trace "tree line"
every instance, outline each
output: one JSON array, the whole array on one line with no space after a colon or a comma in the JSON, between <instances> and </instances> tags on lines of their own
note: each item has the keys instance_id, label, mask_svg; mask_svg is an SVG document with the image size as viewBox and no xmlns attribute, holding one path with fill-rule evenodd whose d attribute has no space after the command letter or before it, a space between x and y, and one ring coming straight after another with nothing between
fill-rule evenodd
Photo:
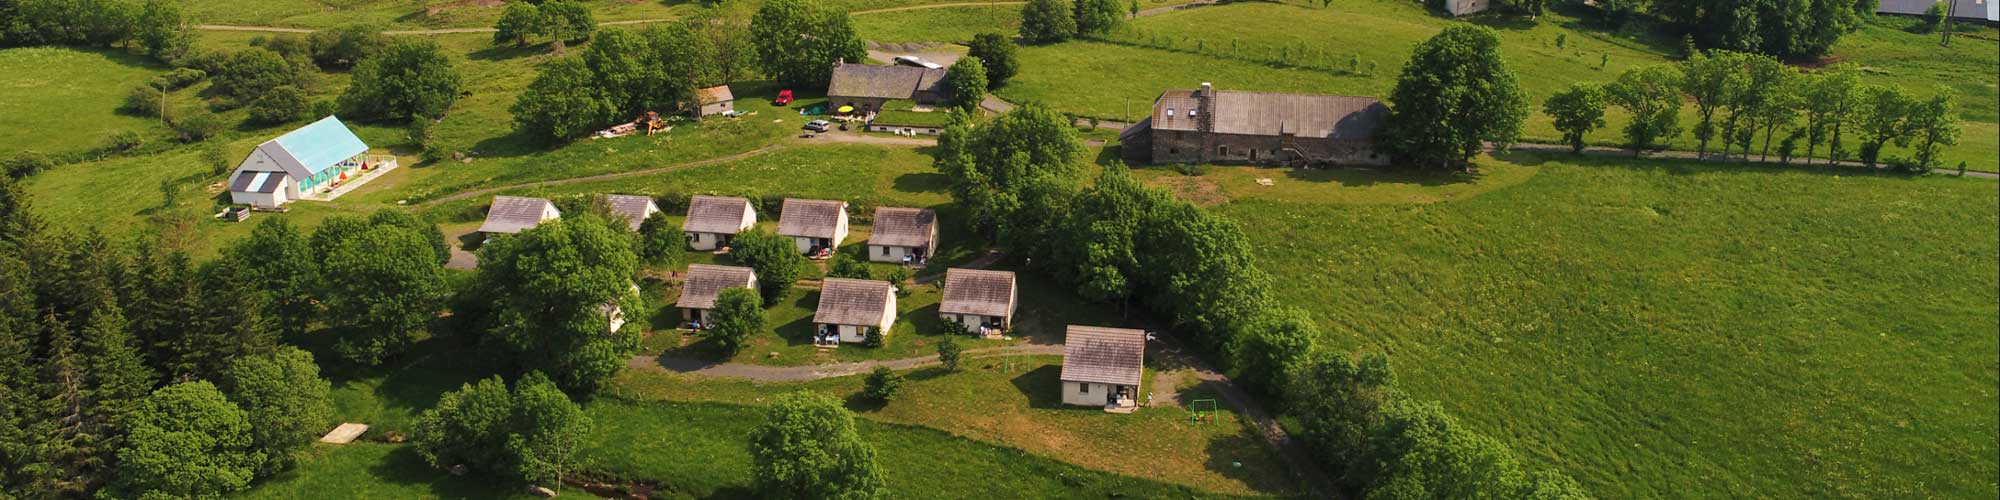
<instances>
[{"instance_id":1,"label":"tree line","mask_svg":"<svg viewBox=\"0 0 2000 500\"><path fill-rule=\"evenodd\" d=\"M1308 313L1272 298L1273 279L1255 266L1248 241L1234 223L1140 182L1122 165L1107 166L1094 182L1082 182L1084 145L1061 115L1032 104L980 123L957 111L939 139L936 168L951 178L951 196L968 210L971 229L1032 269L1055 276L1085 299L1158 315L1220 361L1246 386L1271 398L1308 426L1303 434L1326 466L1357 472L1342 475L1340 486L1348 492L1390 496L1486 493L1509 497L1580 498L1587 496L1567 477L1553 473L1527 474L1504 445L1459 426L1436 405L1395 395L1375 383L1366 389L1374 404L1333 389L1361 384L1342 365L1345 355L1314 344L1321 332ZM1374 362L1374 379L1387 380L1385 359Z\"/></svg>"},{"instance_id":2,"label":"tree line","mask_svg":"<svg viewBox=\"0 0 2000 500\"><path fill-rule=\"evenodd\" d=\"M1816 71L1804 71L1764 55L1726 51L1701 51L1685 61L1630 69L1610 84L1578 83L1548 98L1543 109L1576 152L1584 148L1584 136L1605 124L1602 116L1606 106L1618 106L1633 116L1622 130L1627 146L1635 152L1660 149L1683 132L1680 114L1686 102L1695 110L1690 131L1698 154L1707 159L1712 149L1720 150L1714 157L1748 159L1753 153L1766 162L1774 152L1783 164L1802 156L1809 165L1824 144L1831 160L1857 159L1871 168L1885 162L1907 171L1924 172L1941 165L1943 148L1956 144L1960 134L1954 90L1940 85L1932 97L1920 99L1895 86L1860 83L1857 70L1845 64ZM1891 145L1909 148L1909 159L1884 155Z\"/></svg>"},{"instance_id":3,"label":"tree line","mask_svg":"<svg viewBox=\"0 0 2000 500\"><path fill-rule=\"evenodd\" d=\"M1059 43L1073 38L1107 34L1123 24L1127 14L1137 15L1138 5L1136 1L1129 4L1129 9L1115 0L1030 0L1023 7L1019 34L1024 41L1033 44Z\"/></svg>"}]
</instances>

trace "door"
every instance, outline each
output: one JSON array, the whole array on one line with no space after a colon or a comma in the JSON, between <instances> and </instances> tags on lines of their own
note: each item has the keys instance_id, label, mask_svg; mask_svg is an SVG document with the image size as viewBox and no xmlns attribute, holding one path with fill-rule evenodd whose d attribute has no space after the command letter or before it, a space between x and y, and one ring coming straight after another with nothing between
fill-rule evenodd
<instances>
[{"instance_id":1,"label":"door","mask_svg":"<svg viewBox=\"0 0 2000 500\"><path fill-rule=\"evenodd\" d=\"M1251 148L1249 151L1249 160L1252 162L1256 162L1258 159L1258 154L1257 149Z\"/></svg>"}]
</instances>

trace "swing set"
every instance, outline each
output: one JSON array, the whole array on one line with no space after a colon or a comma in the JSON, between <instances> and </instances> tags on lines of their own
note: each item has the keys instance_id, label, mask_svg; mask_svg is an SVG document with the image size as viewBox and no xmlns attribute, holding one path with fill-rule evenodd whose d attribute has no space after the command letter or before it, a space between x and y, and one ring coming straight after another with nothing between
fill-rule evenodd
<instances>
[{"instance_id":1,"label":"swing set","mask_svg":"<svg viewBox=\"0 0 2000 500\"><path fill-rule=\"evenodd\" d=\"M1191 402L1189 407L1191 411L1190 421L1198 423L1206 423L1215 421L1216 407L1216 400L1212 399L1199 399Z\"/></svg>"}]
</instances>

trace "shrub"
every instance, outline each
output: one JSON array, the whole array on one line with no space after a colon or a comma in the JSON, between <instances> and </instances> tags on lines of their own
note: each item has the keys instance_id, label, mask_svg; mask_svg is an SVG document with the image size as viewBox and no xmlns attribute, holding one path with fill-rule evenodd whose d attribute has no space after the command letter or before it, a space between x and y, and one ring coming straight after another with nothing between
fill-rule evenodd
<instances>
[{"instance_id":1,"label":"shrub","mask_svg":"<svg viewBox=\"0 0 2000 500\"><path fill-rule=\"evenodd\" d=\"M958 371L963 348L957 342L955 334L948 334L939 341L936 348L940 364L950 371ZM950 321L946 324L959 325L960 330L964 329L963 325L955 321Z\"/></svg>"},{"instance_id":2,"label":"shrub","mask_svg":"<svg viewBox=\"0 0 2000 500\"><path fill-rule=\"evenodd\" d=\"M202 150L202 159L210 168L211 175L221 176L228 173L233 165L232 159L225 143L208 143Z\"/></svg>"},{"instance_id":3,"label":"shrub","mask_svg":"<svg viewBox=\"0 0 2000 500\"><path fill-rule=\"evenodd\" d=\"M706 319L709 335L716 339L728 355L733 355L739 352L749 337L764 328L764 312L759 306L759 299L754 291L743 288L730 288L722 291L718 296Z\"/></svg>"},{"instance_id":4,"label":"shrub","mask_svg":"<svg viewBox=\"0 0 2000 500\"><path fill-rule=\"evenodd\" d=\"M384 49L381 54L363 60L356 65L352 75L352 84L340 97L341 108L357 115L381 119L402 118L411 116L440 117L453 105L463 84L451 60L434 40L416 40L397 43Z\"/></svg>"},{"instance_id":5,"label":"shrub","mask_svg":"<svg viewBox=\"0 0 2000 500\"><path fill-rule=\"evenodd\" d=\"M141 85L131 89L123 103L119 109L135 115L156 118L161 116L163 96L163 91L151 85Z\"/></svg>"},{"instance_id":6,"label":"shrub","mask_svg":"<svg viewBox=\"0 0 2000 500\"><path fill-rule=\"evenodd\" d=\"M886 366L877 366L866 378L862 396L881 402L888 402L901 388L904 378Z\"/></svg>"},{"instance_id":7,"label":"shrub","mask_svg":"<svg viewBox=\"0 0 2000 500\"><path fill-rule=\"evenodd\" d=\"M143 145L143 137L136 131L127 130L114 133L107 138L103 149L112 152L123 152L135 149Z\"/></svg>"},{"instance_id":8,"label":"shrub","mask_svg":"<svg viewBox=\"0 0 2000 500\"><path fill-rule=\"evenodd\" d=\"M833 258L826 276L835 278L868 279L873 279L867 264L847 253L838 253Z\"/></svg>"},{"instance_id":9,"label":"shrub","mask_svg":"<svg viewBox=\"0 0 2000 500\"><path fill-rule=\"evenodd\" d=\"M891 283L899 297L906 297L911 293L907 289L907 282L911 279L909 268L899 267L887 275L885 279Z\"/></svg>"},{"instance_id":10,"label":"shrub","mask_svg":"<svg viewBox=\"0 0 2000 500\"><path fill-rule=\"evenodd\" d=\"M31 151L20 151L0 165L0 171L9 177L19 179L54 167L54 161L44 154Z\"/></svg>"},{"instance_id":11,"label":"shrub","mask_svg":"<svg viewBox=\"0 0 2000 500\"><path fill-rule=\"evenodd\" d=\"M278 86L297 83L297 77L292 66L278 53L262 48L251 48L234 53L228 58L219 71L213 73L214 89L218 94L235 99L252 99Z\"/></svg>"},{"instance_id":12,"label":"shrub","mask_svg":"<svg viewBox=\"0 0 2000 500\"><path fill-rule=\"evenodd\" d=\"M883 475L875 460L876 450L859 437L852 414L836 400L825 395L804 391L799 391L779 397L768 410L765 420L751 433L749 447L753 462L750 476L762 498L876 498L884 485Z\"/></svg>"},{"instance_id":13,"label":"shrub","mask_svg":"<svg viewBox=\"0 0 2000 500\"><path fill-rule=\"evenodd\" d=\"M183 114L172 121L173 128L179 135L180 141L189 143L204 141L220 133L225 126L221 118L215 114L199 107Z\"/></svg>"},{"instance_id":14,"label":"shrub","mask_svg":"<svg viewBox=\"0 0 2000 500\"><path fill-rule=\"evenodd\" d=\"M311 57L315 64L323 68L342 68L351 67L358 62L379 52L385 44L378 28L369 25L357 24L326 30L315 31L308 38L308 44Z\"/></svg>"},{"instance_id":15,"label":"shrub","mask_svg":"<svg viewBox=\"0 0 2000 500\"><path fill-rule=\"evenodd\" d=\"M199 69L183 67L155 77L149 81L149 85L157 89L171 91L184 88L207 78L207 73Z\"/></svg>"},{"instance_id":16,"label":"shrub","mask_svg":"<svg viewBox=\"0 0 2000 500\"><path fill-rule=\"evenodd\" d=\"M871 328L864 336L863 346L873 348L879 348L883 346L885 342L884 336L880 328Z\"/></svg>"},{"instance_id":17,"label":"shrub","mask_svg":"<svg viewBox=\"0 0 2000 500\"><path fill-rule=\"evenodd\" d=\"M278 124L298 120L308 114L310 105L305 92L294 86L286 85L276 87L265 93L252 102L249 112L249 117L252 122L266 124Z\"/></svg>"},{"instance_id":18,"label":"shrub","mask_svg":"<svg viewBox=\"0 0 2000 500\"><path fill-rule=\"evenodd\" d=\"M676 265L681 261L688 246L687 234L672 222L666 211L654 213L641 222L638 230L639 244L639 254L643 261L656 265Z\"/></svg>"}]
</instances>

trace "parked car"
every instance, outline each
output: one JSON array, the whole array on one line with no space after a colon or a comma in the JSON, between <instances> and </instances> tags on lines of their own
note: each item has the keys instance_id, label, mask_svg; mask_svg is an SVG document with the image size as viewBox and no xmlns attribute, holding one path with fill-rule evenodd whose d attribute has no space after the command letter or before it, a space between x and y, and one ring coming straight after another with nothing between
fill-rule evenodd
<instances>
[{"instance_id":1,"label":"parked car","mask_svg":"<svg viewBox=\"0 0 2000 500\"><path fill-rule=\"evenodd\" d=\"M773 101L773 105L778 106L784 106L793 101L793 92L790 90L781 90Z\"/></svg>"},{"instance_id":2,"label":"parked car","mask_svg":"<svg viewBox=\"0 0 2000 500\"><path fill-rule=\"evenodd\" d=\"M829 130L831 123L825 120L814 120L805 124L803 128L807 130L811 130L817 132L826 132Z\"/></svg>"}]
</instances>

